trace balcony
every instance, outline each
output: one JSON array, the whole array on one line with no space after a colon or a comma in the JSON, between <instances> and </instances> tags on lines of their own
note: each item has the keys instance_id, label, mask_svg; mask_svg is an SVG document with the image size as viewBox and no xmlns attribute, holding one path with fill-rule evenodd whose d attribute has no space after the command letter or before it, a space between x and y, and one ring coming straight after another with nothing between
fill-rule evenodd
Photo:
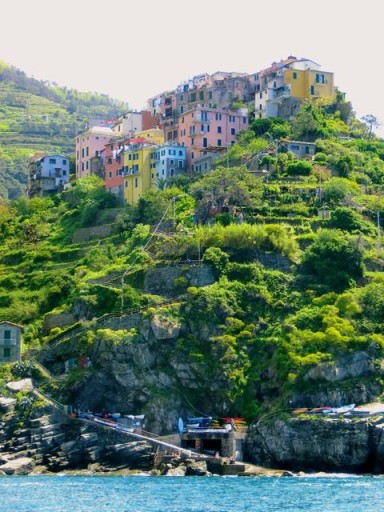
<instances>
[{"instance_id":1,"label":"balcony","mask_svg":"<svg viewBox=\"0 0 384 512\"><path fill-rule=\"evenodd\" d=\"M291 96L291 92L290 87L286 86L285 86L275 89L269 89L268 92L268 100L271 101L279 101L285 98L289 98Z\"/></svg>"},{"instance_id":2,"label":"balcony","mask_svg":"<svg viewBox=\"0 0 384 512\"><path fill-rule=\"evenodd\" d=\"M7 347L16 346L17 342L16 338L13 338L9 339L0 339L0 346L3 347Z\"/></svg>"}]
</instances>

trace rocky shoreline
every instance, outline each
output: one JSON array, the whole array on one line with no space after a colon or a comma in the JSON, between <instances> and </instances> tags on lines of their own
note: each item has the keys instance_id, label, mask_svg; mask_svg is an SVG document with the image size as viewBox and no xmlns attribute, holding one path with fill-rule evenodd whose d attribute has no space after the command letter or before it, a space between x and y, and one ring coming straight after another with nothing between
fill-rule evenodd
<instances>
[{"instance_id":1,"label":"rocky shoreline","mask_svg":"<svg viewBox=\"0 0 384 512\"><path fill-rule=\"evenodd\" d=\"M40 402L29 411L21 410L19 405L33 399L33 388L23 389L23 403L12 397L12 393L19 393L22 383L8 383L9 396L0 396L0 475L52 475L61 474L94 475L130 475L134 474L180 476L207 476L221 473L222 468L209 464L209 460L189 458L184 454L171 455L159 454L148 441L135 439L126 432L107 428L97 424L70 417L50 404ZM342 416L331 418L326 415L308 416L276 416L266 421L260 421L249 429L245 445L244 462L231 473L243 476L293 476L334 473L365 474L379 475L384 473L384 413L377 413L366 418Z\"/></svg>"}]
</instances>

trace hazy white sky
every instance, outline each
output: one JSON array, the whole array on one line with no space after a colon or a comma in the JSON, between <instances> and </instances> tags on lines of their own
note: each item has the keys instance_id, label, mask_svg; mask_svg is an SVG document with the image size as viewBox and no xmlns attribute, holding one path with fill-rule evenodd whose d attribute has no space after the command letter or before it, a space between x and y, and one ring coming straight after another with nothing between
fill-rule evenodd
<instances>
[{"instance_id":1,"label":"hazy white sky","mask_svg":"<svg viewBox=\"0 0 384 512\"><path fill-rule=\"evenodd\" d=\"M0 0L0 59L39 79L47 80L83 91L95 91L128 102L130 107L138 109L145 107L148 98L166 90L174 89L181 81L203 72L228 71L255 72L289 55L309 58L320 64L325 71L334 71L335 83L352 103L358 117L372 113L384 124L384 107L383 22L384 0L324 0L312 2L308 0L236 0L116 0L109 2L96 0ZM377 133L384 137L384 125Z\"/></svg>"}]
</instances>

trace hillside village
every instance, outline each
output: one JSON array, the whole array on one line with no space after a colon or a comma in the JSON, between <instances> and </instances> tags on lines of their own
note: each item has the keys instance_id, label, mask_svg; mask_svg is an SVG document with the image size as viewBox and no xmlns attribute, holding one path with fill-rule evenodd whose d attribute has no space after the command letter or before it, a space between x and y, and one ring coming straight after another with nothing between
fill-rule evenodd
<instances>
[{"instance_id":1,"label":"hillside village","mask_svg":"<svg viewBox=\"0 0 384 512\"><path fill-rule=\"evenodd\" d=\"M73 153L50 144L33 145L26 195L0 201L0 471L6 474L74 470L105 472L125 469L156 470L158 474L206 474L210 472L246 473L245 461L275 469L383 472L384 332L384 255L382 238L384 174L384 141L374 135L374 118L358 122L344 94L335 87L333 74L308 59L289 57L253 74L222 72L200 75L148 100L148 109L138 112L126 110L110 116L106 98L91 100L93 115L100 100L102 114L70 136ZM65 93L63 102L75 110L75 92ZM54 94L48 87L32 82L36 93ZM6 133L2 131L2 147L8 151Z\"/></svg>"},{"instance_id":2,"label":"hillside village","mask_svg":"<svg viewBox=\"0 0 384 512\"><path fill-rule=\"evenodd\" d=\"M164 92L148 100L148 110L139 112L128 112L115 119L105 120L97 125L90 125L88 129L76 136L76 179L91 175L98 175L104 179L107 188L126 204L134 205L146 190L162 188L170 178L185 173L206 172L212 169L214 161L230 151L231 146L235 144L238 134L249 129L251 110L255 119L274 117L290 120L295 117L303 100L324 99L331 103L336 100L337 91L334 85L333 72L323 72L320 65L308 59L298 59L290 55L287 59L275 62L268 68L250 75L232 72L217 72L212 75L202 74L180 84L175 90ZM35 156L30 172L29 197L41 196L61 188L69 182L68 160L53 162L55 155L45 155L38 158L38 169ZM304 152L313 156L313 147L297 142L288 146L300 154ZM47 159L52 160L51 166L47 168Z\"/></svg>"}]
</instances>

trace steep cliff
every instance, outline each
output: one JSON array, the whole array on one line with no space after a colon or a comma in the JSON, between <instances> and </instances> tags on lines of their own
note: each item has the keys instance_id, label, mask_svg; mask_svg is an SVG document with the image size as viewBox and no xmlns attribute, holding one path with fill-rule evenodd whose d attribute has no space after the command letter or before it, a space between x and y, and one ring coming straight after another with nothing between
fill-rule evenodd
<instances>
[{"instance_id":1,"label":"steep cliff","mask_svg":"<svg viewBox=\"0 0 384 512\"><path fill-rule=\"evenodd\" d=\"M337 419L332 419L318 416L312 417L280 419L275 418L265 422L261 421L252 427L247 443L247 455L253 463L266 465L272 467L291 469L295 471L325 471L382 473L384 469L384 461L383 457L384 443L383 433L384 429L384 418L382 414L369 418L344 417Z\"/></svg>"}]
</instances>

